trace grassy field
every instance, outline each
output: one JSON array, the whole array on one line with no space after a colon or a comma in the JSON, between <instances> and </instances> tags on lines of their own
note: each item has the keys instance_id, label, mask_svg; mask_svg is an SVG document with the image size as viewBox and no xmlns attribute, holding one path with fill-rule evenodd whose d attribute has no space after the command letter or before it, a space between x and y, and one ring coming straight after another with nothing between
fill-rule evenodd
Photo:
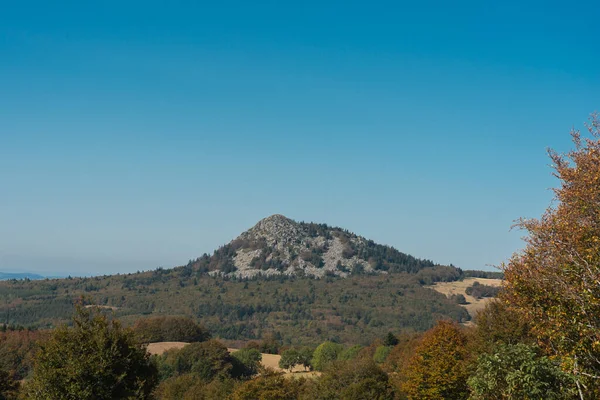
<instances>
[{"instance_id":1,"label":"grassy field","mask_svg":"<svg viewBox=\"0 0 600 400\"><path fill-rule=\"evenodd\" d=\"M449 297L454 294L460 294L464 295L468 303L467 305L462 305L473 318L478 311L484 308L486 303L493 299L491 298L484 298L478 299L472 296L466 294L466 289L471 286L476 282L478 282L483 285L493 286L497 287L502 285L502 279L471 278L465 278L464 280L452 282L441 282L431 286L430 288Z\"/></svg>"}]
</instances>

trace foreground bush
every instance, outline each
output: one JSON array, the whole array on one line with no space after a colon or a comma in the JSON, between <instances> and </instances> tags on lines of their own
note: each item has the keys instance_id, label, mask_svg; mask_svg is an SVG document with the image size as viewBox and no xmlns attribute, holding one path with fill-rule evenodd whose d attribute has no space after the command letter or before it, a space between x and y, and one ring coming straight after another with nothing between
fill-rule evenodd
<instances>
[{"instance_id":1,"label":"foreground bush","mask_svg":"<svg viewBox=\"0 0 600 400\"><path fill-rule=\"evenodd\" d=\"M303 399L302 395L306 389L304 387L305 383L305 379L287 379L281 374L270 371L250 381L244 383L236 389L232 396L232 400L290 400Z\"/></svg>"},{"instance_id":2,"label":"foreground bush","mask_svg":"<svg viewBox=\"0 0 600 400\"><path fill-rule=\"evenodd\" d=\"M233 391L236 383L233 379L217 379L207 383L201 378L195 374L189 373L170 378L161 383L155 392L156 399L161 400L218 400L227 399Z\"/></svg>"},{"instance_id":3,"label":"foreground bush","mask_svg":"<svg viewBox=\"0 0 600 400\"><path fill-rule=\"evenodd\" d=\"M468 381L471 391L471 400L493 400L514 399L547 400L570 399L575 394L572 380L554 363L546 357L540 356L534 347L522 344L514 345L500 345L493 354L484 354L478 358L475 371Z\"/></svg>"},{"instance_id":4,"label":"foreground bush","mask_svg":"<svg viewBox=\"0 0 600 400\"><path fill-rule=\"evenodd\" d=\"M104 400L127 399L149 399L152 391L157 383L158 376L156 368L150 360L145 348L137 343L134 333L128 329L123 329L118 321L112 321L97 311L77 306L73 321L73 327L61 326L54 331L48 341L42 344L39 352L36 357L32 379L25 385L25 398L39 400Z\"/></svg>"},{"instance_id":5,"label":"foreground bush","mask_svg":"<svg viewBox=\"0 0 600 400\"><path fill-rule=\"evenodd\" d=\"M330 365L326 372L311 385L310 390L306 398L317 400L332 400L336 399L353 400L394 400L394 392L389 382L387 374L378 367L373 360L367 358L363 358L352 361L337 361Z\"/></svg>"}]
</instances>

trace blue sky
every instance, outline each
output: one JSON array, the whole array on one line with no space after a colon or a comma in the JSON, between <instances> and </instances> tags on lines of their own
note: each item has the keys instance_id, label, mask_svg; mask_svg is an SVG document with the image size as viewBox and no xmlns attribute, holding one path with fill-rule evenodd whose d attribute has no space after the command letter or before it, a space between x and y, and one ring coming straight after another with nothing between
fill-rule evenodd
<instances>
[{"instance_id":1,"label":"blue sky","mask_svg":"<svg viewBox=\"0 0 600 400\"><path fill-rule=\"evenodd\" d=\"M416 256L475 270L504 261L522 245L520 232L508 231L516 217L538 217L550 203L553 180L545 148L570 149L570 127L582 127L590 112L600 109L600 53L598 49L600 4L596 2L413 2L306 1L300 2L184 1L4 2L0 16L0 271L24 270L52 274L102 274L180 265L225 243L262 218L277 212L298 220L323 222L343 227Z\"/></svg>"}]
</instances>

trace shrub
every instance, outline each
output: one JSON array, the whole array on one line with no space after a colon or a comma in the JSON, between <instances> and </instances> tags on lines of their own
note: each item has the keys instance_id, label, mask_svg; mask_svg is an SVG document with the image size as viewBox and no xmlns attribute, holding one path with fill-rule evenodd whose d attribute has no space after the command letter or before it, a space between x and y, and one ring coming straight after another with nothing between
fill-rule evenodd
<instances>
[{"instance_id":1,"label":"shrub","mask_svg":"<svg viewBox=\"0 0 600 400\"><path fill-rule=\"evenodd\" d=\"M41 345L41 349L37 355L32 380L26 384L26 398L40 400L75 399L87 400L140 399L149 399L158 379L157 371L144 347L137 344L133 331L122 328L118 321L109 319L97 311L77 306L73 321L74 327L61 326L54 331L49 341Z\"/></svg>"}]
</instances>

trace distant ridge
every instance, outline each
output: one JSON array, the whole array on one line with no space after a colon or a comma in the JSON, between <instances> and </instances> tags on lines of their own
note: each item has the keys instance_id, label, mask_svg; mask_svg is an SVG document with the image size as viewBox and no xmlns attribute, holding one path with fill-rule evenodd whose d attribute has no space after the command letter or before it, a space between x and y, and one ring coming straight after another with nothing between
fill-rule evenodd
<instances>
[{"instance_id":1,"label":"distant ridge","mask_svg":"<svg viewBox=\"0 0 600 400\"><path fill-rule=\"evenodd\" d=\"M329 276L338 276L343 278L358 274L383 274L399 272L416 273L422 269L437 266L432 261L419 259L399 251L392 247L379 244L341 228L329 226L325 224L297 222L282 215L276 214L261 220L254 226L226 245L219 248L211 255L206 254L199 258L188 263L187 268L208 274L240 278L250 278L275 275L320 277Z\"/></svg>"},{"instance_id":2,"label":"distant ridge","mask_svg":"<svg viewBox=\"0 0 600 400\"><path fill-rule=\"evenodd\" d=\"M14 273L0 272L0 280L23 279L27 279L36 280L45 279L45 277L44 276L32 273L22 272L24 273Z\"/></svg>"}]
</instances>

